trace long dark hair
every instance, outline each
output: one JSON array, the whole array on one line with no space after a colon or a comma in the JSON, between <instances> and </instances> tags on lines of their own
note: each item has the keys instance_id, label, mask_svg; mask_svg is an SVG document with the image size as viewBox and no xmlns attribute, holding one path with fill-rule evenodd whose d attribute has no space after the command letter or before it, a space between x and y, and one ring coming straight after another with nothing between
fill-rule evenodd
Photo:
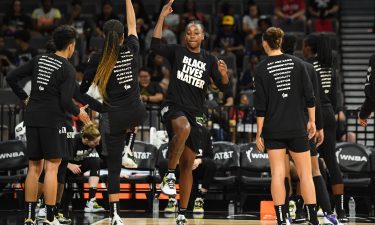
<instances>
[{"instance_id":1,"label":"long dark hair","mask_svg":"<svg viewBox=\"0 0 375 225\"><path fill-rule=\"evenodd\" d=\"M106 87L115 65L117 61L120 49L120 39L124 33L124 27L120 21L116 20L109 20L104 24L103 28L105 35L103 54L98 67L96 73L93 83L97 85L100 93L106 101L107 98Z\"/></svg>"},{"instance_id":2,"label":"long dark hair","mask_svg":"<svg viewBox=\"0 0 375 225\"><path fill-rule=\"evenodd\" d=\"M317 55L317 59L319 63L322 67L332 67L333 65L333 60L331 44L330 38L327 35L323 34L315 35L317 34L312 34L308 36L307 36L305 40L304 39L305 45L310 47L312 53Z\"/></svg>"},{"instance_id":3,"label":"long dark hair","mask_svg":"<svg viewBox=\"0 0 375 225\"><path fill-rule=\"evenodd\" d=\"M21 4L21 13L23 13L23 5L21 0L13 0L11 5L10 6L8 13L8 15L13 16L15 16L14 5L16 1L19 1Z\"/></svg>"}]
</instances>

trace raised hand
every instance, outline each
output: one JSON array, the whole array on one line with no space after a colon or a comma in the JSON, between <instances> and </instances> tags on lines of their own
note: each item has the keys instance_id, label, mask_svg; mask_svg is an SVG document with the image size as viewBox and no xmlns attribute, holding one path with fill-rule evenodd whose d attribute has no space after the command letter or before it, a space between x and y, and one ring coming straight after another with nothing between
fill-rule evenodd
<instances>
[{"instance_id":1,"label":"raised hand","mask_svg":"<svg viewBox=\"0 0 375 225\"><path fill-rule=\"evenodd\" d=\"M166 17L172 13L173 12L172 5L174 1L175 0L168 0L170 1L166 4L164 6L162 9L161 13L160 14L161 16Z\"/></svg>"}]
</instances>

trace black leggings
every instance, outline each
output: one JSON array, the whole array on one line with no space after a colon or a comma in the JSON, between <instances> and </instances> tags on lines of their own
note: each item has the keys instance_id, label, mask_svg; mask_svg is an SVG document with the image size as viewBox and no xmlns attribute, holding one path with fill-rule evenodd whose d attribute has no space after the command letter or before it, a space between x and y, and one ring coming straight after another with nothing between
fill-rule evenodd
<instances>
[{"instance_id":1,"label":"black leggings","mask_svg":"<svg viewBox=\"0 0 375 225\"><path fill-rule=\"evenodd\" d=\"M210 159L201 159L203 160L201 165L199 165L196 169L192 171L193 175L194 182L195 184L198 178L202 181L202 188L203 188L208 190L216 172L216 166L214 160ZM168 160L162 160L160 161L159 162L159 168L158 168L160 176L163 177L167 173L168 169ZM177 167L176 170L176 175L179 176L179 167Z\"/></svg>"},{"instance_id":2,"label":"black leggings","mask_svg":"<svg viewBox=\"0 0 375 225\"><path fill-rule=\"evenodd\" d=\"M324 132L324 141L320 147L319 147L318 151L320 155L324 160L327 167L332 185L343 184L343 180L340 168L337 161L336 154L336 122L334 112L331 106L322 106L322 111L324 126L323 128Z\"/></svg>"}]
</instances>

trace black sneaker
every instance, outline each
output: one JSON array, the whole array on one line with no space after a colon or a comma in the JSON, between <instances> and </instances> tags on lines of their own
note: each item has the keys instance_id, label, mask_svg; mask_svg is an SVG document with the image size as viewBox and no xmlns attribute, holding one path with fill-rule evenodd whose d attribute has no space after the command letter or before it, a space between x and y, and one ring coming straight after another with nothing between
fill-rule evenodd
<instances>
[{"instance_id":1,"label":"black sneaker","mask_svg":"<svg viewBox=\"0 0 375 225\"><path fill-rule=\"evenodd\" d=\"M293 223L299 224L307 222L306 221L306 217L304 212L303 210L301 211L296 211L296 215L294 221L293 219Z\"/></svg>"},{"instance_id":2,"label":"black sneaker","mask_svg":"<svg viewBox=\"0 0 375 225\"><path fill-rule=\"evenodd\" d=\"M337 211L336 212L338 221L341 223L348 223L349 221L349 220L346 214L345 210L339 210Z\"/></svg>"}]
</instances>

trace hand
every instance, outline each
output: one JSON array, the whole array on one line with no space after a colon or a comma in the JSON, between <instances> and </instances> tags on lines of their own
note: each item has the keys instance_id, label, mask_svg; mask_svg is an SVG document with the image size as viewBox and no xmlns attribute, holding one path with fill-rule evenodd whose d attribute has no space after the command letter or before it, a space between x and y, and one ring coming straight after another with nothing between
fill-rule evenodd
<instances>
[{"instance_id":1,"label":"hand","mask_svg":"<svg viewBox=\"0 0 375 225\"><path fill-rule=\"evenodd\" d=\"M193 170L194 170L202 163L202 159L195 159L194 162L192 169Z\"/></svg>"},{"instance_id":2,"label":"hand","mask_svg":"<svg viewBox=\"0 0 375 225\"><path fill-rule=\"evenodd\" d=\"M160 16L165 17L166 17L172 13L173 12L172 5L174 1L175 0L168 0L170 1L166 4L164 6L162 9L161 14L160 12Z\"/></svg>"},{"instance_id":3,"label":"hand","mask_svg":"<svg viewBox=\"0 0 375 225\"><path fill-rule=\"evenodd\" d=\"M73 174L80 174L81 172L81 168L80 170L81 165L73 164L69 163L67 167Z\"/></svg>"},{"instance_id":4,"label":"hand","mask_svg":"<svg viewBox=\"0 0 375 225\"><path fill-rule=\"evenodd\" d=\"M87 114L85 110L88 106L89 105L86 105L80 108L80 112L78 116L81 121L85 124L87 124L91 122L89 115Z\"/></svg>"},{"instance_id":5,"label":"hand","mask_svg":"<svg viewBox=\"0 0 375 225\"><path fill-rule=\"evenodd\" d=\"M315 121L309 121L307 125L308 138L309 140L314 137L314 136L316 132L316 128Z\"/></svg>"},{"instance_id":6,"label":"hand","mask_svg":"<svg viewBox=\"0 0 375 225\"><path fill-rule=\"evenodd\" d=\"M256 137L256 145L259 151L264 152L265 148L264 143L264 141L262 137L259 137L261 136L257 134Z\"/></svg>"},{"instance_id":7,"label":"hand","mask_svg":"<svg viewBox=\"0 0 375 225\"><path fill-rule=\"evenodd\" d=\"M363 119L359 117L358 116L358 120L360 124L362 127L366 127L368 123L368 120L367 119Z\"/></svg>"},{"instance_id":8,"label":"hand","mask_svg":"<svg viewBox=\"0 0 375 225\"><path fill-rule=\"evenodd\" d=\"M316 147L318 147L323 143L324 139L324 133L323 129L321 129L317 131L315 135L316 143Z\"/></svg>"},{"instance_id":9,"label":"hand","mask_svg":"<svg viewBox=\"0 0 375 225\"><path fill-rule=\"evenodd\" d=\"M141 95L141 98L142 102L147 102L148 98L149 97L145 95Z\"/></svg>"},{"instance_id":10,"label":"hand","mask_svg":"<svg viewBox=\"0 0 375 225\"><path fill-rule=\"evenodd\" d=\"M222 76L228 76L228 69L226 63L222 60L218 60L218 69Z\"/></svg>"}]
</instances>

